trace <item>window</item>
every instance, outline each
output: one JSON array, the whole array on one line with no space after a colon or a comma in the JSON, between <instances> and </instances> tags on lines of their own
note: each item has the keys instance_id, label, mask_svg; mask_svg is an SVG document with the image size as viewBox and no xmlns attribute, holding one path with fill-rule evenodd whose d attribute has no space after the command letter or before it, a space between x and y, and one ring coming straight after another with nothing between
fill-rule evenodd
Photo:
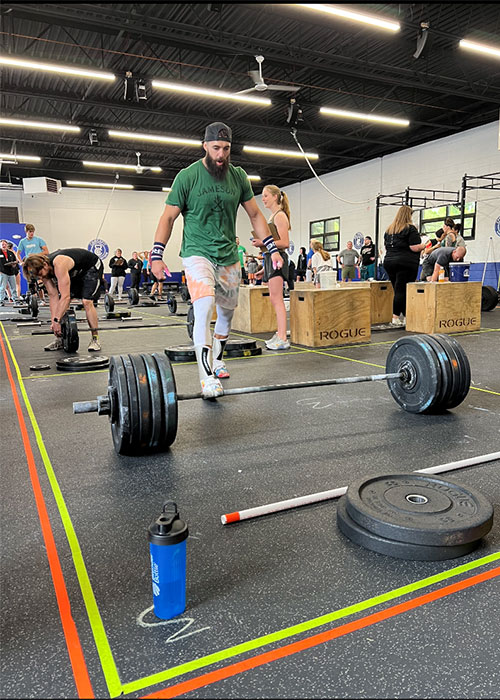
<instances>
[{"instance_id":1,"label":"window","mask_svg":"<svg viewBox=\"0 0 500 700\"><path fill-rule=\"evenodd\" d=\"M0 206L0 223L19 223L18 207Z\"/></svg>"},{"instance_id":2,"label":"window","mask_svg":"<svg viewBox=\"0 0 500 700\"><path fill-rule=\"evenodd\" d=\"M476 206L475 202L465 204L465 216L463 219L460 205L448 205L432 208L425 209L420 212L420 233L428 235L435 232L443 226L445 218L450 217L454 219L455 223L462 223L461 235L466 240L471 240L475 238Z\"/></svg>"},{"instance_id":3,"label":"window","mask_svg":"<svg viewBox=\"0 0 500 700\"><path fill-rule=\"evenodd\" d=\"M313 238L318 240L322 243L323 247L326 251L339 251L340 241L340 216L326 219L314 221L310 222L310 239Z\"/></svg>"}]
</instances>

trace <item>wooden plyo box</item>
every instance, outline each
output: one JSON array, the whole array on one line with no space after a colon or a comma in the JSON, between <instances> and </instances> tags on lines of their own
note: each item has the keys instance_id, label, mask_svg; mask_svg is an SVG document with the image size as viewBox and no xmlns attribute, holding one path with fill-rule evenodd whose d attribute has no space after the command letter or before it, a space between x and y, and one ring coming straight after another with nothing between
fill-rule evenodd
<instances>
[{"instance_id":1,"label":"wooden plyo box","mask_svg":"<svg viewBox=\"0 0 500 700\"><path fill-rule=\"evenodd\" d=\"M291 342L310 347L325 347L334 345L367 342L371 337L370 314L370 287L349 283L345 287L333 289L296 290L290 291L290 314Z\"/></svg>"},{"instance_id":2,"label":"wooden plyo box","mask_svg":"<svg viewBox=\"0 0 500 700\"><path fill-rule=\"evenodd\" d=\"M421 333L453 333L480 329L481 315L481 297L482 287L481 282L472 282L440 282L408 283L407 290L406 330Z\"/></svg>"},{"instance_id":3,"label":"wooden plyo box","mask_svg":"<svg viewBox=\"0 0 500 700\"><path fill-rule=\"evenodd\" d=\"M312 289L316 288L315 287L313 282L305 282L299 281L294 283L294 289L299 290Z\"/></svg>"},{"instance_id":4,"label":"wooden plyo box","mask_svg":"<svg viewBox=\"0 0 500 700\"><path fill-rule=\"evenodd\" d=\"M255 286L245 285L239 287L239 301L234 313L231 325L232 329L250 333L260 333L273 332L277 330L277 322L275 312L270 300L270 293L267 286Z\"/></svg>"},{"instance_id":5,"label":"wooden plyo box","mask_svg":"<svg viewBox=\"0 0 500 700\"><path fill-rule=\"evenodd\" d=\"M391 322L392 316L394 293L391 281L370 281L371 299L371 325Z\"/></svg>"}]
</instances>

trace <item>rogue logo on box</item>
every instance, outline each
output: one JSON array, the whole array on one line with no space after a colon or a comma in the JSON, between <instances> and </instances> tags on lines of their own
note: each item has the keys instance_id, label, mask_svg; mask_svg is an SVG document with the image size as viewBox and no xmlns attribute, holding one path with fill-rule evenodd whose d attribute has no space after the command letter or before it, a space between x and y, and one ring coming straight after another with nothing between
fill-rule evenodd
<instances>
[{"instance_id":1,"label":"rogue logo on box","mask_svg":"<svg viewBox=\"0 0 500 700\"><path fill-rule=\"evenodd\" d=\"M366 328L358 328L354 329L345 329L337 330L335 329L328 331L321 330L319 334L320 336L320 340L327 339L334 340L338 338L353 338L366 336Z\"/></svg>"},{"instance_id":2,"label":"rogue logo on box","mask_svg":"<svg viewBox=\"0 0 500 700\"><path fill-rule=\"evenodd\" d=\"M478 323L477 318L460 318L458 319L441 319L439 322L439 326L440 328L444 327L448 328L459 327L465 327L471 325L475 325Z\"/></svg>"}]
</instances>

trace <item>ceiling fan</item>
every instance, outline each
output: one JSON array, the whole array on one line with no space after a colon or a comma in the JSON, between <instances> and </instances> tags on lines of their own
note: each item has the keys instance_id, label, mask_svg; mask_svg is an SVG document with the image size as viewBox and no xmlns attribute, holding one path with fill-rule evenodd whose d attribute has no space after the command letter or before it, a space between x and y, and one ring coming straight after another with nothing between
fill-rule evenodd
<instances>
[{"instance_id":1,"label":"ceiling fan","mask_svg":"<svg viewBox=\"0 0 500 700\"><path fill-rule=\"evenodd\" d=\"M264 60L264 56L258 55L254 57L258 63L258 70L253 70L248 72L256 84L251 88L246 89L235 93L236 94L243 94L251 92L255 90L260 92L270 90L296 92L301 88L297 86L284 86L271 84L269 85L265 83L262 73L262 63Z\"/></svg>"},{"instance_id":2,"label":"ceiling fan","mask_svg":"<svg viewBox=\"0 0 500 700\"><path fill-rule=\"evenodd\" d=\"M135 170L137 174L143 174L144 172L148 172L152 171L153 167L147 167L142 165L140 161L141 152L136 152L137 159L137 163L135 166Z\"/></svg>"}]
</instances>

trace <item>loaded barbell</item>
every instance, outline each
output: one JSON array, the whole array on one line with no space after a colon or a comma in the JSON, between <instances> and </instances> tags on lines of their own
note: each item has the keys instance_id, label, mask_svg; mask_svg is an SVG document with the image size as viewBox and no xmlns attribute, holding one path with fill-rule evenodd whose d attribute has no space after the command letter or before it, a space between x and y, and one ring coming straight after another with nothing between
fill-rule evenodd
<instances>
[{"instance_id":1,"label":"loaded barbell","mask_svg":"<svg viewBox=\"0 0 500 700\"><path fill-rule=\"evenodd\" d=\"M175 380L171 364L166 355L157 353L113 356L110 361L107 394L98 396L96 400L72 403L74 414L95 412L109 416L114 447L118 454L136 455L167 450L175 440L178 422L178 402L203 398L201 393L177 394ZM470 368L467 356L455 338L443 335L415 335L401 338L392 345L387 357L385 374L316 380L283 384L225 389L224 396L386 380L393 398L406 411L412 413L439 412L455 407L465 399L470 387Z\"/></svg>"}]
</instances>

